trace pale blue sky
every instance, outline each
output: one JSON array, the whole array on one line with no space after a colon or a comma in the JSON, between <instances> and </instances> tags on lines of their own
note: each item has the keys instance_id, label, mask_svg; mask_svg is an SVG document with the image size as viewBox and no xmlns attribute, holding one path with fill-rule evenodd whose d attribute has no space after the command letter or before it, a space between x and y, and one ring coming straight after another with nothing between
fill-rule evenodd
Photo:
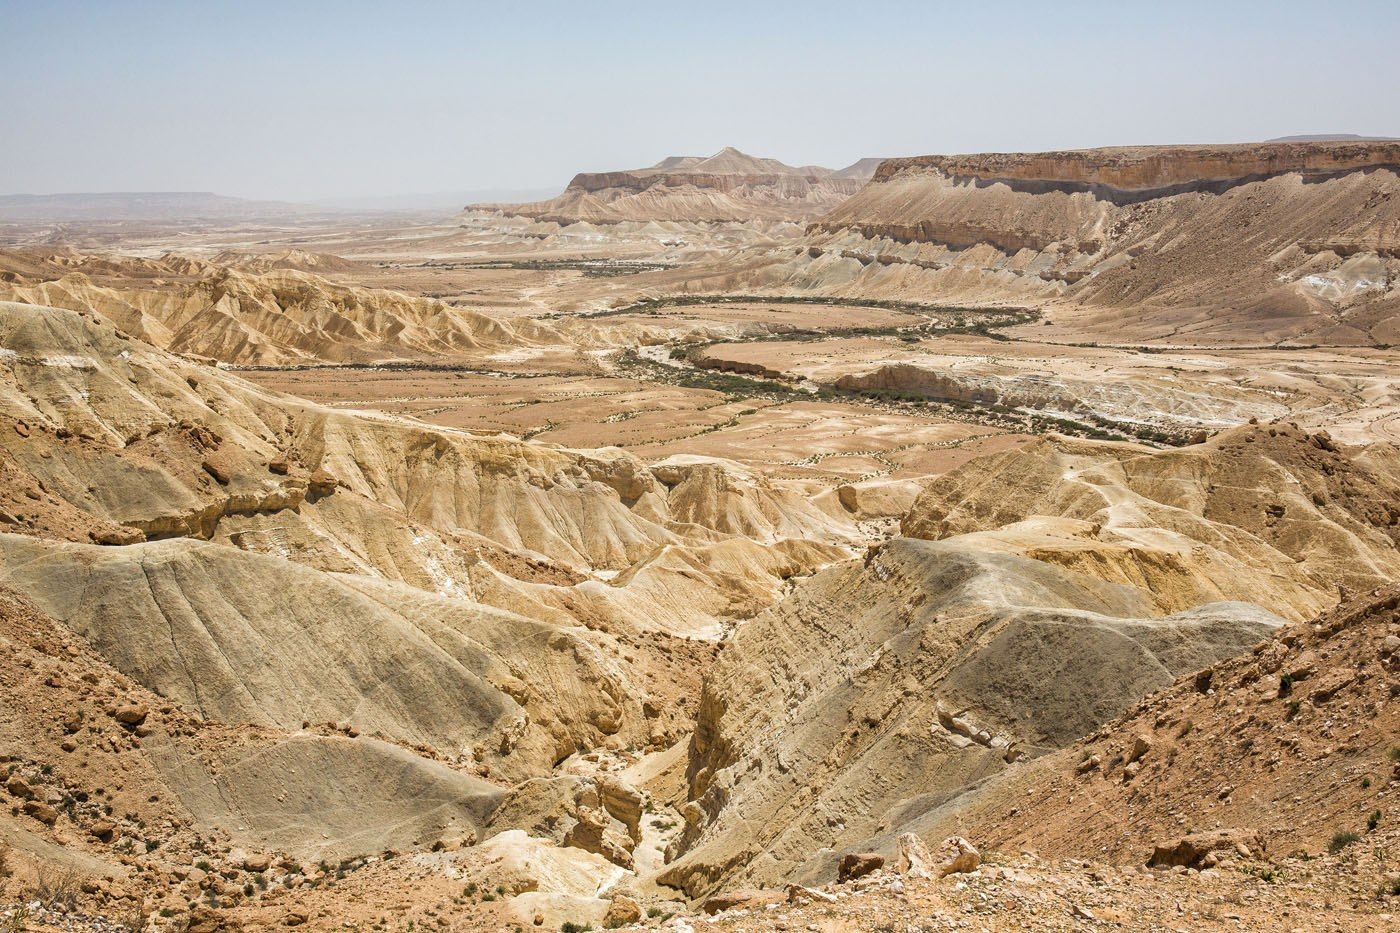
<instances>
[{"instance_id":1,"label":"pale blue sky","mask_svg":"<svg viewBox=\"0 0 1400 933\"><path fill-rule=\"evenodd\" d=\"M1400 136L1400 2L975 2L629 3L261 2L0 2L5 58L0 86L0 193L118 190L210 190L230 195L293 199L448 190L558 186L577 171L640 166L670 154L707 154L727 145L790 162L841 166L861 156L1078 147L1114 144L1245 141L1296 133L1347 132Z\"/></svg>"}]
</instances>

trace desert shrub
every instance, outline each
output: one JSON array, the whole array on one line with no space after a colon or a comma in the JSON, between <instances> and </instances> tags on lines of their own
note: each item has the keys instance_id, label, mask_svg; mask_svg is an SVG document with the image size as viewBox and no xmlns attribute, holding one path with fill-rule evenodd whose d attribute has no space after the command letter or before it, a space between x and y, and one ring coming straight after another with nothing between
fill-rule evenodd
<instances>
[{"instance_id":1,"label":"desert shrub","mask_svg":"<svg viewBox=\"0 0 1400 933\"><path fill-rule=\"evenodd\" d=\"M1347 830L1338 830L1333 836L1328 845L1329 852L1336 854L1350 844L1360 839L1359 833Z\"/></svg>"},{"instance_id":2,"label":"desert shrub","mask_svg":"<svg viewBox=\"0 0 1400 933\"><path fill-rule=\"evenodd\" d=\"M1374 831L1378 826L1382 817L1381 811L1375 810L1368 816L1367 823L1367 827L1368 831Z\"/></svg>"},{"instance_id":3,"label":"desert shrub","mask_svg":"<svg viewBox=\"0 0 1400 933\"><path fill-rule=\"evenodd\" d=\"M80 889L77 873L71 869L43 867L39 870L34 889L34 898L50 910L61 911L71 911L76 908Z\"/></svg>"}]
</instances>

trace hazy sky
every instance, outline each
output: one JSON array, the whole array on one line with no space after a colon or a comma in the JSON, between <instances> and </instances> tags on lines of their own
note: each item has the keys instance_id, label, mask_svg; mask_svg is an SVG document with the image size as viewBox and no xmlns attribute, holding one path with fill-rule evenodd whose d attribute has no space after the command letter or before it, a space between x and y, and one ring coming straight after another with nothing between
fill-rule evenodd
<instances>
[{"instance_id":1,"label":"hazy sky","mask_svg":"<svg viewBox=\"0 0 1400 933\"><path fill-rule=\"evenodd\" d=\"M288 199L473 189L559 187L576 171L641 166L669 154L708 154L726 145L793 163L839 166L867 156L1151 143L1248 141L1292 133L1345 132L1400 136L1400 0L1368 2L955 2L588 2L197 2L0 0L5 59L0 87L0 193L129 190L211 190L222 194Z\"/></svg>"}]
</instances>

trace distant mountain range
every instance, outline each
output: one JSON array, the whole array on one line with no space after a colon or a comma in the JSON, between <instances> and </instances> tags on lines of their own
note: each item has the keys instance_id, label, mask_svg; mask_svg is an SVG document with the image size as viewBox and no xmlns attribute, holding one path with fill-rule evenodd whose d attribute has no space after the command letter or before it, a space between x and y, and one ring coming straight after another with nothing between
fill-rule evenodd
<instances>
[{"instance_id":1,"label":"distant mountain range","mask_svg":"<svg viewBox=\"0 0 1400 933\"><path fill-rule=\"evenodd\" d=\"M866 158L839 170L816 166L793 167L775 159L749 155L729 146L710 156L671 156L645 168L577 174L561 195L541 202L476 204L472 207L565 224L580 222L600 224L658 221L695 222L771 221L805 221L821 215L856 192L872 176L882 159Z\"/></svg>"}]
</instances>

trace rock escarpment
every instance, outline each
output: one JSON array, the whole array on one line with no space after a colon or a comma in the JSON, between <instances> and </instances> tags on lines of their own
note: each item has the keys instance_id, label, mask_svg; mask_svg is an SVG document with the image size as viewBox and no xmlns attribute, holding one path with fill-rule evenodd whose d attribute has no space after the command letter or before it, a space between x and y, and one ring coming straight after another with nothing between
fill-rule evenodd
<instances>
[{"instance_id":1,"label":"rock escarpment","mask_svg":"<svg viewBox=\"0 0 1400 933\"><path fill-rule=\"evenodd\" d=\"M1052 323L1108 342L1377 344L1400 341L1400 144L1393 142L1311 142L1226 146L1168 146L1055 152L921 157L886 160L866 187L810 226L806 245L756 262L741 270L747 285L827 294L967 303L1031 304L1052 310Z\"/></svg>"}]
</instances>

